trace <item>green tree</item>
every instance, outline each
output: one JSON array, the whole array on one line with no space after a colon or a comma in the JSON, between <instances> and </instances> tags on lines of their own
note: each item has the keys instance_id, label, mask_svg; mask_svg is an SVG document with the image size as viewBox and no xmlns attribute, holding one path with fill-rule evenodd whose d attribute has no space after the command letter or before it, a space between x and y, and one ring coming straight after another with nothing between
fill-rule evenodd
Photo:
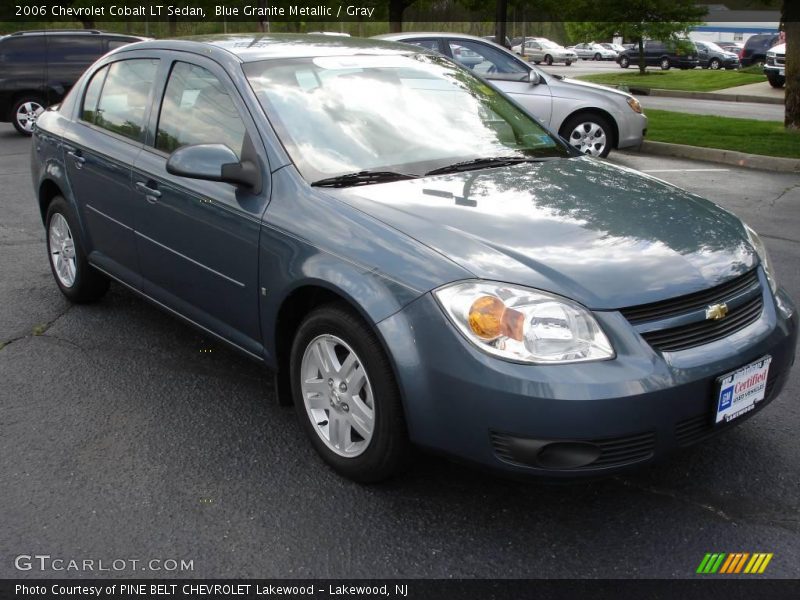
<instances>
[{"instance_id":1,"label":"green tree","mask_svg":"<svg viewBox=\"0 0 800 600\"><path fill-rule=\"evenodd\" d=\"M706 14L706 8L695 5L695 0L607 0L601 3L590 0L575 0L568 8L569 17L573 17L577 20L569 24L567 30L570 36L579 41L590 41L620 36L627 40L638 43L638 61L640 73L646 73L643 42L647 39L678 40L681 36L685 36L692 27L699 24L699 20Z\"/></svg>"}]
</instances>

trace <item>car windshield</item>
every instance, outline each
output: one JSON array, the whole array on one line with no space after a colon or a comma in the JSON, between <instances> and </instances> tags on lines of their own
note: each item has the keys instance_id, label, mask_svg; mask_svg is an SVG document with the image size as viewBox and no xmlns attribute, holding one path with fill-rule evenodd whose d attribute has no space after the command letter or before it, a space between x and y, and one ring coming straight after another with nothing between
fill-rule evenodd
<instances>
[{"instance_id":1,"label":"car windshield","mask_svg":"<svg viewBox=\"0 0 800 600\"><path fill-rule=\"evenodd\" d=\"M394 172L416 176L460 162L491 158L533 159L571 156L564 145L554 139L540 124L479 78L445 58L426 54L381 56L367 55L269 60L247 63L244 70L253 89L291 158L303 176L310 182L342 175L369 172Z\"/></svg>"},{"instance_id":2,"label":"car windshield","mask_svg":"<svg viewBox=\"0 0 800 600\"><path fill-rule=\"evenodd\" d=\"M561 46L551 41L542 41L544 42L540 42L542 47L551 48L558 49L556 48L561 48Z\"/></svg>"},{"instance_id":3,"label":"car windshield","mask_svg":"<svg viewBox=\"0 0 800 600\"><path fill-rule=\"evenodd\" d=\"M726 52L726 51L716 44L712 42L703 42L707 49L711 51L718 52Z\"/></svg>"}]
</instances>

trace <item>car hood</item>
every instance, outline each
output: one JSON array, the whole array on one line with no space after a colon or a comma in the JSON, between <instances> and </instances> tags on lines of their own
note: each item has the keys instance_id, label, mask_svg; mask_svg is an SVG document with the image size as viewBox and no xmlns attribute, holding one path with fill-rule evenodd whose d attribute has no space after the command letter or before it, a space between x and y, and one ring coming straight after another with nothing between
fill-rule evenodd
<instances>
[{"instance_id":1,"label":"car hood","mask_svg":"<svg viewBox=\"0 0 800 600\"><path fill-rule=\"evenodd\" d=\"M751 269L758 262L739 219L712 203L652 177L590 158L571 158L372 185L326 190L329 194L419 241L481 278L525 285L570 297L593 309L612 309L652 302L705 289Z\"/></svg>"},{"instance_id":2,"label":"car hood","mask_svg":"<svg viewBox=\"0 0 800 600\"><path fill-rule=\"evenodd\" d=\"M571 88L581 88L584 90L590 90L607 95L619 96L625 98L632 97L631 94L610 87L592 83L569 78L566 77L561 79L559 83L564 84Z\"/></svg>"},{"instance_id":3,"label":"car hood","mask_svg":"<svg viewBox=\"0 0 800 600\"><path fill-rule=\"evenodd\" d=\"M778 54L785 54L786 49L786 45L784 42L783 44L779 44L770 48L769 50L770 52L774 52Z\"/></svg>"}]
</instances>

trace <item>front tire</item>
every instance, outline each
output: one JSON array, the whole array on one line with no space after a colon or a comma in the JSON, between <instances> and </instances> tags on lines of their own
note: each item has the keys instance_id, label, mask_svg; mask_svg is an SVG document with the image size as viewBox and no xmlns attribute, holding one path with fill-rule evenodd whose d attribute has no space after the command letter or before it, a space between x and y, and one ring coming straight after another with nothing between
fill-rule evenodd
<instances>
[{"instance_id":1,"label":"front tire","mask_svg":"<svg viewBox=\"0 0 800 600\"><path fill-rule=\"evenodd\" d=\"M572 62L573 61L568 60L566 61L565 62L565 66L571 66Z\"/></svg>"},{"instance_id":2,"label":"front tire","mask_svg":"<svg viewBox=\"0 0 800 600\"><path fill-rule=\"evenodd\" d=\"M609 120L600 114L592 113L582 113L571 117L564 122L559 133L571 146L583 154L599 158L607 157L615 143L614 130Z\"/></svg>"},{"instance_id":3,"label":"front tire","mask_svg":"<svg viewBox=\"0 0 800 600\"><path fill-rule=\"evenodd\" d=\"M36 120L45 107L45 101L37 95L26 95L16 100L12 107L12 124L19 133L26 136L32 135Z\"/></svg>"},{"instance_id":4,"label":"front tire","mask_svg":"<svg viewBox=\"0 0 800 600\"><path fill-rule=\"evenodd\" d=\"M593 58L594 61L600 61L602 58L600 54L596 52Z\"/></svg>"},{"instance_id":5,"label":"front tire","mask_svg":"<svg viewBox=\"0 0 800 600\"><path fill-rule=\"evenodd\" d=\"M782 88L785 84L785 78L778 75L767 75L767 79L771 87L776 88Z\"/></svg>"},{"instance_id":6,"label":"front tire","mask_svg":"<svg viewBox=\"0 0 800 600\"><path fill-rule=\"evenodd\" d=\"M713 59L709 62L708 68L712 70L719 70L721 66L721 63L717 58Z\"/></svg>"},{"instance_id":7,"label":"front tire","mask_svg":"<svg viewBox=\"0 0 800 600\"><path fill-rule=\"evenodd\" d=\"M382 481L396 474L408 464L412 449L408 438L399 390L389 360L378 338L359 316L342 304L330 304L317 309L308 315L298 329L291 349L290 370L294 403L297 415L313 446L325 462L343 476L362 483Z\"/></svg>"},{"instance_id":8,"label":"front tire","mask_svg":"<svg viewBox=\"0 0 800 600\"><path fill-rule=\"evenodd\" d=\"M47 248L51 270L57 285L64 296L74 303L89 303L99 299L108 291L109 281L106 276L92 267L87 260L77 221L70 206L63 197L56 196L49 205L46 216Z\"/></svg>"},{"instance_id":9,"label":"front tire","mask_svg":"<svg viewBox=\"0 0 800 600\"><path fill-rule=\"evenodd\" d=\"M630 59L626 56L624 56L620 58L619 63L620 67L624 69L625 69L629 68L630 64Z\"/></svg>"},{"instance_id":10,"label":"front tire","mask_svg":"<svg viewBox=\"0 0 800 600\"><path fill-rule=\"evenodd\" d=\"M660 62L660 68L665 71L669 70L671 66L668 58L662 58Z\"/></svg>"}]
</instances>

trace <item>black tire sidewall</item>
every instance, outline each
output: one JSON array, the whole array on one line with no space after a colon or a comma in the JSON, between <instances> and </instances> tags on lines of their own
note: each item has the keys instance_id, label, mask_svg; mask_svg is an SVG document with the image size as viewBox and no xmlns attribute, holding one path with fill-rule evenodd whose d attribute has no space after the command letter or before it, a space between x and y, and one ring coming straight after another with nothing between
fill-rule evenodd
<instances>
[{"instance_id":1,"label":"black tire sidewall","mask_svg":"<svg viewBox=\"0 0 800 600\"><path fill-rule=\"evenodd\" d=\"M300 325L292 345L289 365L292 394L297 415L311 443L323 459L339 473L354 480L365 483L381 481L396 473L407 461L410 451L400 395L390 363L377 337L358 315L342 304L329 304L315 310ZM365 369L373 390L375 423L372 437L366 450L358 456L349 458L340 456L328 448L317 432L307 413L300 386L302 357L309 343L317 337L326 334L334 335L345 341L356 353Z\"/></svg>"},{"instance_id":2,"label":"black tire sidewall","mask_svg":"<svg viewBox=\"0 0 800 600\"><path fill-rule=\"evenodd\" d=\"M622 59L620 59L620 63L619 63L622 68L628 68L630 64L630 60L626 57Z\"/></svg>"}]
</instances>

